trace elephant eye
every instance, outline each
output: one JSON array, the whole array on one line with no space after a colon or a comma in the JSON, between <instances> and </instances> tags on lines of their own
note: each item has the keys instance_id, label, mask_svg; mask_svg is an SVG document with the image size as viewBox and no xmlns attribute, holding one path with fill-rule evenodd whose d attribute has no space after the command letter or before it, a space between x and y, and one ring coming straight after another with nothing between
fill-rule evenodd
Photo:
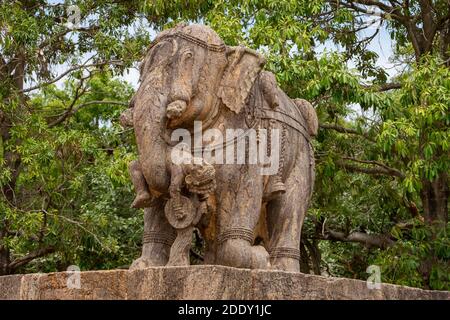
<instances>
[{"instance_id":1,"label":"elephant eye","mask_svg":"<svg viewBox=\"0 0 450 320\"><path fill-rule=\"evenodd\" d=\"M193 66L193 53L189 50L182 53L180 59L180 67L186 71L188 73L190 73Z\"/></svg>"},{"instance_id":2,"label":"elephant eye","mask_svg":"<svg viewBox=\"0 0 450 320\"><path fill-rule=\"evenodd\" d=\"M181 58L182 63L184 63L192 59L193 58L193 54L192 51L188 50L188 51L183 52Z\"/></svg>"}]
</instances>

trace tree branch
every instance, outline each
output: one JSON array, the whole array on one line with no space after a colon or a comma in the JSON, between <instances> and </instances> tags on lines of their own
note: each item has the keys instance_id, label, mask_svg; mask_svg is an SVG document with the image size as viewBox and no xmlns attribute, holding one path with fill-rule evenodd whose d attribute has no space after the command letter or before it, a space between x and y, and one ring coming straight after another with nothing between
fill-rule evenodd
<instances>
[{"instance_id":1,"label":"tree branch","mask_svg":"<svg viewBox=\"0 0 450 320\"><path fill-rule=\"evenodd\" d=\"M100 27L96 25L92 25L94 26L85 27L73 28L75 29L65 28L60 32L51 37L46 38L39 46L39 49L43 49L48 46L52 44L54 44L60 42L62 37L63 37L69 33L74 32L82 32L89 33L93 31L96 31L100 29Z\"/></svg>"},{"instance_id":2,"label":"tree branch","mask_svg":"<svg viewBox=\"0 0 450 320\"><path fill-rule=\"evenodd\" d=\"M91 67L97 67L110 64L113 65L123 65L123 63L119 60L112 60L110 61L106 61L97 63L78 65L72 67L67 70L55 78L47 82L21 90L20 92L23 93L29 92L43 87L54 83L61 79L67 75L73 72L81 69L85 69Z\"/></svg>"},{"instance_id":3,"label":"tree branch","mask_svg":"<svg viewBox=\"0 0 450 320\"><path fill-rule=\"evenodd\" d=\"M342 5L347 8L351 9L358 12L373 16L378 16L386 20L388 20L390 17L402 23L405 23L405 17L399 12L401 7L391 7L382 3L377 1L367 0L359 0L347 2L339 1L338 4ZM372 6L370 5L377 6L384 13L374 12L369 10L368 8L360 6L358 5Z\"/></svg>"},{"instance_id":4,"label":"tree branch","mask_svg":"<svg viewBox=\"0 0 450 320\"><path fill-rule=\"evenodd\" d=\"M75 104L77 101L83 94L86 90L86 88L83 88L84 80L88 79L86 78L82 78L79 83L75 91L75 95L71 103L64 113L58 118L54 121L49 124L48 125L49 129L61 123L68 117L69 117Z\"/></svg>"},{"instance_id":5,"label":"tree branch","mask_svg":"<svg viewBox=\"0 0 450 320\"><path fill-rule=\"evenodd\" d=\"M361 243L367 246L372 247L376 247L380 248L385 249L395 243L390 237L386 235L374 234L369 234L362 232L351 232L348 234L342 233L344 232L335 231L327 229L323 236L323 240L327 240L347 242L354 242Z\"/></svg>"},{"instance_id":6,"label":"tree branch","mask_svg":"<svg viewBox=\"0 0 450 320\"><path fill-rule=\"evenodd\" d=\"M8 270L13 271L18 268L25 265L35 259L41 257L45 256L56 251L54 247L50 246L49 247L41 248L20 258L16 259L13 261L8 265Z\"/></svg>"},{"instance_id":7,"label":"tree branch","mask_svg":"<svg viewBox=\"0 0 450 320\"><path fill-rule=\"evenodd\" d=\"M95 101L90 101L79 105L74 109L74 113L80 109L90 105L101 104L107 104L118 105L127 106L130 104L126 102L115 101L99 100L93 100Z\"/></svg>"},{"instance_id":8,"label":"tree branch","mask_svg":"<svg viewBox=\"0 0 450 320\"><path fill-rule=\"evenodd\" d=\"M345 158L348 160L361 163L375 165L378 167L372 167L370 168L358 166L353 165L341 160L337 160L336 163L339 166L349 171L363 173L373 175L385 175L398 177L403 178L406 176L398 170L377 162L375 161L362 160L351 158Z\"/></svg>"},{"instance_id":9,"label":"tree branch","mask_svg":"<svg viewBox=\"0 0 450 320\"><path fill-rule=\"evenodd\" d=\"M363 160L350 157L343 157L343 159L360 163L367 164L375 165L381 167L387 171L390 172L399 177L404 178L405 176L403 173L396 169L388 166L387 165L377 161L371 160Z\"/></svg>"},{"instance_id":10,"label":"tree branch","mask_svg":"<svg viewBox=\"0 0 450 320\"><path fill-rule=\"evenodd\" d=\"M99 104L120 105L124 106L128 106L128 103L124 102L114 101L97 100L93 101L90 101L79 105L75 108L69 106L69 108L64 112L62 116L57 119L53 122L48 125L49 129L61 123L69 117L73 115L77 112L82 108L92 105Z\"/></svg>"},{"instance_id":11,"label":"tree branch","mask_svg":"<svg viewBox=\"0 0 450 320\"><path fill-rule=\"evenodd\" d=\"M204 257L196 252L192 249L190 249L190 254L198 260L203 261L204 261Z\"/></svg>"},{"instance_id":12,"label":"tree branch","mask_svg":"<svg viewBox=\"0 0 450 320\"><path fill-rule=\"evenodd\" d=\"M358 3L364 5L373 6L377 6L379 9L389 13L393 11L394 11L395 8L385 4L379 1L369 0L357 0L352 2Z\"/></svg>"},{"instance_id":13,"label":"tree branch","mask_svg":"<svg viewBox=\"0 0 450 320\"><path fill-rule=\"evenodd\" d=\"M391 90L395 89L399 89L403 86L399 83L385 83L387 84L375 85L363 85L363 88L368 89L374 89L379 92L382 92Z\"/></svg>"},{"instance_id":14,"label":"tree branch","mask_svg":"<svg viewBox=\"0 0 450 320\"><path fill-rule=\"evenodd\" d=\"M337 131L337 132L351 134L362 136L368 140L372 142L376 142L375 141L368 133L364 132L360 132L354 129L344 127L336 124L322 123L318 125L320 126L319 127L323 129L329 129Z\"/></svg>"}]
</instances>

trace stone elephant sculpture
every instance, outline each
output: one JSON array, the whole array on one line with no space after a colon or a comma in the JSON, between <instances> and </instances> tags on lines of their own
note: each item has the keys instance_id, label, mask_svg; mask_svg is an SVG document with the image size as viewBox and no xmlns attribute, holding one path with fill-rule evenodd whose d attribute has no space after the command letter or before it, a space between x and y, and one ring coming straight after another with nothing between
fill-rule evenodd
<instances>
[{"instance_id":1,"label":"stone elephant sculpture","mask_svg":"<svg viewBox=\"0 0 450 320\"><path fill-rule=\"evenodd\" d=\"M130 172L137 194L133 207L144 208L144 229L142 255L132 263L131 269L153 266L189 264L189 251L193 228L197 227L201 232L206 244L204 259L205 264L217 264L245 268L268 268L299 272L300 237L302 225L313 188L314 176L314 158L310 139L317 133L317 117L311 104L301 99L292 100L277 86L274 75L262 69L266 60L257 53L247 48L226 46L216 33L205 25L179 25L159 34L150 46L140 68L140 85L128 108L121 117L122 124L134 126L139 159L129 164ZM176 149L179 145L173 138L173 133L180 129L195 135L195 124L201 122L200 134L210 129L223 137L229 128L241 129L240 134L221 140L201 135L201 151L211 145L222 147L243 138L246 157L253 141L247 140L250 131L256 135L256 144L261 143L260 133L264 133L266 155L273 151L275 144L269 145L269 130L276 131L277 169L270 174L261 174L261 163L237 161L233 163L212 163L195 154L195 141L184 140L184 148ZM174 150L190 160L176 165L173 160ZM238 151L229 158L236 160Z\"/></svg>"}]
</instances>

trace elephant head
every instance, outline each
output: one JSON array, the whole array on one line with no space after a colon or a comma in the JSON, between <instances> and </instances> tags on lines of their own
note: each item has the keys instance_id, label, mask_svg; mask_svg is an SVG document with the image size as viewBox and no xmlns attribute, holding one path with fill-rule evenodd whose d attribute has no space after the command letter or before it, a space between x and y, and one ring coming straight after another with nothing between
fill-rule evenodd
<instances>
[{"instance_id":1,"label":"elephant head","mask_svg":"<svg viewBox=\"0 0 450 320\"><path fill-rule=\"evenodd\" d=\"M181 25L163 32L159 34L150 47L141 66L141 86L138 91L146 91L149 85L158 90L164 97L165 106L162 106L167 120L166 126L171 128L192 126L194 120L205 121L212 121L219 111L219 100L228 108L237 113L241 110L255 80L265 61L258 53L243 47L232 47L226 46L216 33L208 27L194 24L189 26Z\"/></svg>"},{"instance_id":2,"label":"elephant head","mask_svg":"<svg viewBox=\"0 0 450 320\"><path fill-rule=\"evenodd\" d=\"M259 54L243 47L228 47L210 27L195 25L183 25L164 31L158 35L149 48L140 68L140 86L132 100L132 121L135 131L142 170L150 189L155 189L159 193L165 193L170 182L166 161L168 131L177 128L192 129L194 121L201 121L204 129L214 123L223 108L238 114L243 107L255 80L265 62Z\"/></svg>"}]
</instances>

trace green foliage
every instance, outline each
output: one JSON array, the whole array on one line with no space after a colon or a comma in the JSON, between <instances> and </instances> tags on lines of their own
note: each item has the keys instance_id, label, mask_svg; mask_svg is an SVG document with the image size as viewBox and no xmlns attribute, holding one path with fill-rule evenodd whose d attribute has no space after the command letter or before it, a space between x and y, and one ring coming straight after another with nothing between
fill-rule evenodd
<instances>
[{"instance_id":1,"label":"green foliage","mask_svg":"<svg viewBox=\"0 0 450 320\"><path fill-rule=\"evenodd\" d=\"M70 264L77 264L83 269L112 268L128 264L138 253L142 228L141 214L129 208L132 198L132 190L128 175L127 164L135 155L133 132L123 130L117 123L118 114L126 107L106 104L88 105L80 110L62 126L48 127L46 120L64 111L76 82L67 82L61 90L51 85L28 102L34 112L11 130L12 136L4 148L19 155L25 168L17 179L16 189L20 191L14 204L1 200L1 206L9 225L10 236L2 240L14 254L13 257L24 255L42 245L52 245L57 249L57 253L47 258L34 261L26 267L27 271L48 271L65 268ZM132 89L124 83L113 79L106 73L91 79L87 84L88 92L79 103L104 100L129 101ZM7 177L3 183L8 183Z\"/></svg>"},{"instance_id":2,"label":"green foliage","mask_svg":"<svg viewBox=\"0 0 450 320\"><path fill-rule=\"evenodd\" d=\"M432 181L440 174L449 172L450 166L449 149L450 129L450 71L439 58L428 55L420 65L414 65L410 73L404 76L401 90L392 95L392 103L380 112L381 116L385 121L378 137L378 142L384 153L384 157L392 161L398 161L397 165L407 175L402 185L407 192L413 193L421 190L421 179Z\"/></svg>"},{"instance_id":3,"label":"green foliage","mask_svg":"<svg viewBox=\"0 0 450 320\"><path fill-rule=\"evenodd\" d=\"M373 260L373 264L382 266L381 272L383 276L382 281L387 282L392 282L403 285L418 287L427 287L428 285L424 280L430 278L429 287L438 290L450 290L450 273L448 261L450 258L450 242L448 236L450 229L449 223L445 228L435 228L424 225L421 221L414 221L412 229L406 234L397 229L392 231L397 240L396 244L389 249L379 252ZM429 271L425 264L431 264L430 273L424 277L424 273Z\"/></svg>"}]
</instances>

